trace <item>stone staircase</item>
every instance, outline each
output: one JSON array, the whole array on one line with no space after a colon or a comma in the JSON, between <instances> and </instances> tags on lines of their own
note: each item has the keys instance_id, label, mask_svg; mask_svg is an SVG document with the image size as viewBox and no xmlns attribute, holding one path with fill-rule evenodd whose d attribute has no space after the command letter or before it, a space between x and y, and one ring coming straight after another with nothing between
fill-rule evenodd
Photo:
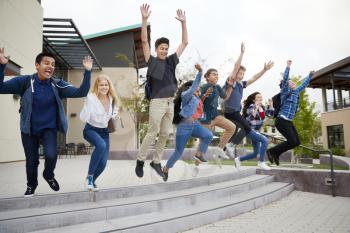
<instances>
[{"instance_id":1,"label":"stone staircase","mask_svg":"<svg viewBox=\"0 0 350 233\"><path fill-rule=\"evenodd\" d=\"M169 233L182 231L231 217L255 209L284 197L294 190L294 184L274 182L274 177L267 175L257 175L254 167L229 173L180 181L100 190L99 192L88 192L88 191L35 196L31 198L12 198L0 199L0 232L85 232L165 232Z\"/></svg>"}]
</instances>

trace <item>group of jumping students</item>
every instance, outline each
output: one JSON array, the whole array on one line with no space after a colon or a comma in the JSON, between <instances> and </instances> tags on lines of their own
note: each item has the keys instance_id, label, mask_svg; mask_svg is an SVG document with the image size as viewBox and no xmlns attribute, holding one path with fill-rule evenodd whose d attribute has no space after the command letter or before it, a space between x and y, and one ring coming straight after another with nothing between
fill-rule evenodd
<instances>
[{"instance_id":1,"label":"group of jumping students","mask_svg":"<svg viewBox=\"0 0 350 233\"><path fill-rule=\"evenodd\" d=\"M227 155L233 157L232 149L233 139L239 143L245 136L251 139L253 146L253 152L242 157L234 157L235 165L239 169L242 161L259 157L258 167L265 170L271 169L264 160L266 154L271 164L279 165L279 157L282 153L299 145L300 143L298 135L292 121L298 109L298 95L308 85L313 73L312 71L299 87L289 79L289 70L292 63L289 59L280 86L282 91L274 97L275 103L269 98L268 106L264 106L261 93L255 92L244 101L243 112L241 104L244 89L262 77L274 65L272 61L265 63L263 69L246 81L243 81L246 68L241 65L245 49L244 43L241 44L241 51L232 71L222 87L218 84L218 70L209 68L204 75L200 64L194 65L198 72L194 80L185 82L178 89L175 70L181 56L188 43L185 12L178 10L176 19L181 22L182 34L182 40L175 53L168 56L169 40L163 37L156 40L155 47L156 57L151 55L147 32L147 21L150 15L149 5L145 4L140 7L142 18L141 38L144 55L148 66L145 93L150 100L149 123L149 129L143 141L137 158L135 172L138 177L142 177L145 158L150 145L158 135L154 157L150 165L167 182L170 170L181 156L190 137L199 138L200 142L194 157L197 164L207 162L205 154L212 139L215 126L222 128L224 132L214 153L215 157L227 158ZM259 132L266 117L276 117L276 127L287 140L273 148L267 149L269 140ZM163 168L160 163L166 140L172 129L172 124L176 125L176 140L175 150ZM220 114L218 110L220 100L224 101L222 105L224 114ZM206 80L206 84L200 86L203 75Z\"/></svg>"},{"instance_id":2,"label":"group of jumping students","mask_svg":"<svg viewBox=\"0 0 350 233\"><path fill-rule=\"evenodd\" d=\"M196 63L195 68L198 72L194 80L186 82L179 87L174 73L180 58L188 43L185 11L178 10L176 19L181 23L182 39L175 53L168 56L169 40L163 37L155 41L156 56L151 55L147 32L147 21L150 15L149 5L144 4L140 7L142 18L141 38L144 57L148 67L145 95L150 101L149 118L149 128L140 148L137 158L135 172L138 177L143 177L144 173L143 169L148 149L158 136L154 154L150 166L167 182L170 170L181 156L190 137L199 138L200 142L194 157L196 164L208 162L205 155L213 137L212 131L216 126L222 128L224 132L214 152L214 156L224 158L232 157L238 169L242 161L259 157L258 166L262 169L270 169L264 161L265 153L270 162L279 165L279 157L282 153L299 145L300 141L292 121L298 109L299 94L308 84L313 74L312 71L299 87L289 79L290 60L289 59L280 86L281 92L268 102L268 106L264 106L261 93L255 92L244 101L243 112L241 104L243 95L243 89L255 82L274 66L272 61L265 63L263 69L246 81L242 81L246 70L241 64L245 50L245 44L241 44L241 51L232 71L222 87L218 84L218 70L210 69L203 75L202 66ZM86 178L85 187L89 190L97 191L96 179L101 175L106 166L109 153L109 135L108 124L110 120L119 118L117 108L117 96L110 78L103 74L97 77L90 92L91 72L93 61L89 55L83 59L84 72L81 87L75 87L61 79L54 78L55 64L55 55L46 52L38 54L35 60L36 74L20 76L4 81L5 71L10 56L5 56L5 49L0 47L0 94L16 94L20 96L20 126L22 143L26 159L26 170L27 186L24 196L29 197L33 196L38 185L39 145L43 146L45 158L43 176L52 190L59 191L60 187L54 173L57 161L57 132L67 133L68 126L62 98L86 98L79 118L86 124L82 133L87 141L94 146ZM266 117L275 117L276 127L287 140L267 150L269 140L259 132ZM176 124L176 148L164 167L161 166L161 158L168 136L173 130L173 124ZM251 139L254 148L253 152L242 157L234 157L231 146L242 140L245 136ZM217 109L222 103L223 115ZM203 76L206 80L205 84L200 86Z\"/></svg>"}]
</instances>

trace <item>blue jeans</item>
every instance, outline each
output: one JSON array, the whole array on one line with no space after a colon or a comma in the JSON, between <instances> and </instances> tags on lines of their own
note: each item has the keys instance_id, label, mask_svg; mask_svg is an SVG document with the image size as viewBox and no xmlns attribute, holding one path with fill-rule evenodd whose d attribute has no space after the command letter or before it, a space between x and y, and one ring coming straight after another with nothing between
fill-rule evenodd
<instances>
[{"instance_id":1,"label":"blue jeans","mask_svg":"<svg viewBox=\"0 0 350 233\"><path fill-rule=\"evenodd\" d=\"M172 155L167 162L166 167L168 168L172 168L176 162L181 156L184 150L187 143L191 136L194 137L200 138L200 144L198 150L201 154L205 154L207 151L210 142L211 142L213 135L211 131L204 127L197 121L194 121L190 123L186 122L182 122L178 124L176 132L176 144L174 153Z\"/></svg>"},{"instance_id":2,"label":"blue jeans","mask_svg":"<svg viewBox=\"0 0 350 233\"><path fill-rule=\"evenodd\" d=\"M264 158L267 148L269 142L267 138L258 132L253 130L252 130L248 133L247 137L248 137L252 140L253 148L254 149L253 153L248 154L244 156L240 157L240 161L248 160L251 159L256 158L258 154L260 154L259 161L262 162L264 161Z\"/></svg>"},{"instance_id":3,"label":"blue jeans","mask_svg":"<svg viewBox=\"0 0 350 233\"><path fill-rule=\"evenodd\" d=\"M101 173L102 173L106 166L109 154L109 133L107 128L99 128L89 125L91 124L86 124L84 129L83 132L84 139L86 140L95 147L92 153L89 166L88 175L93 175L94 181L98 178Z\"/></svg>"},{"instance_id":4,"label":"blue jeans","mask_svg":"<svg viewBox=\"0 0 350 233\"><path fill-rule=\"evenodd\" d=\"M50 179L54 178L54 170L56 165L57 159L57 129L44 129L38 133L29 135L27 134L21 133L22 142L26 158L26 167L27 185L31 187L37 187L38 183L37 179L38 175L39 155L39 145L41 144L43 145L45 160L45 166L43 176L46 179Z\"/></svg>"}]
</instances>

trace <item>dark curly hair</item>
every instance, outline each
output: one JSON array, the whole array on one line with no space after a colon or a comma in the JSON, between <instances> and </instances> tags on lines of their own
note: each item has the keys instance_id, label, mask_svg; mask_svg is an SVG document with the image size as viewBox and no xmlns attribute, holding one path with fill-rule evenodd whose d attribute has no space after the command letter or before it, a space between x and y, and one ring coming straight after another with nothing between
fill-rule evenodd
<instances>
[{"instance_id":1,"label":"dark curly hair","mask_svg":"<svg viewBox=\"0 0 350 233\"><path fill-rule=\"evenodd\" d=\"M255 92L251 94L246 98L248 99L244 100L243 113L243 115L246 119L247 115L248 117L247 110L252 103L253 105L256 95L261 94L260 92ZM265 108L262 105L263 109Z\"/></svg>"}]
</instances>

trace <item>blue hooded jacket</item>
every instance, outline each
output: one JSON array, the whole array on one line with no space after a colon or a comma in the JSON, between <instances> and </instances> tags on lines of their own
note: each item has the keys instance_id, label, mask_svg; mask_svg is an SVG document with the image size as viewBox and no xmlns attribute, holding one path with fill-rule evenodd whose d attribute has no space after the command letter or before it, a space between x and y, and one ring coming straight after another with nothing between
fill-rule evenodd
<instances>
[{"instance_id":1,"label":"blue hooded jacket","mask_svg":"<svg viewBox=\"0 0 350 233\"><path fill-rule=\"evenodd\" d=\"M12 78L9 80L4 82L4 72L6 65L0 63L0 94L16 94L21 96L20 129L22 133L27 134L31 134L31 122L32 108L34 88L35 77L38 74L20 76ZM83 81L80 87L78 88L75 87L61 79L54 78L54 77L50 79L52 88L57 102L58 110L58 114L57 129L66 135L68 127L67 119L65 115L64 106L62 100L64 98L78 98L87 96L90 88L91 72L86 70L85 69Z\"/></svg>"}]
</instances>

